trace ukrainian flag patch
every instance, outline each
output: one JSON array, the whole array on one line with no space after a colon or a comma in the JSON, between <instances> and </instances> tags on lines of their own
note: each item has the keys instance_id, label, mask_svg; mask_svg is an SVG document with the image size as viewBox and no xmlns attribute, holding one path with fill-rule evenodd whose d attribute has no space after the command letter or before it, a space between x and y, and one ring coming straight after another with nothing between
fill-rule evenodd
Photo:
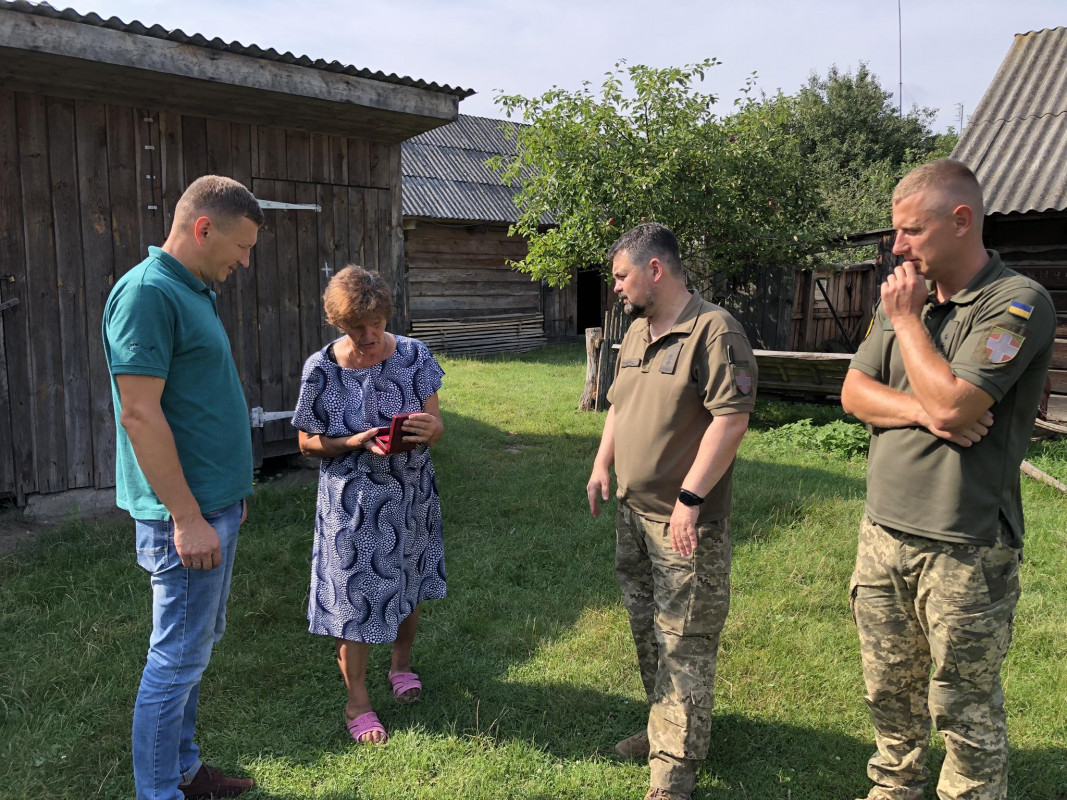
<instances>
[{"instance_id":1,"label":"ukrainian flag patch","mask_svg":"<svg viewBox=\"0 0 1067 800\"><path fill-rule=\"evenodd\" d=\"M1027 321L1030 318L1033 311L1033 306L1016 301L1012 301L1008 310L1009 314L1019 317Z\"/></svg>"}]
</instances>

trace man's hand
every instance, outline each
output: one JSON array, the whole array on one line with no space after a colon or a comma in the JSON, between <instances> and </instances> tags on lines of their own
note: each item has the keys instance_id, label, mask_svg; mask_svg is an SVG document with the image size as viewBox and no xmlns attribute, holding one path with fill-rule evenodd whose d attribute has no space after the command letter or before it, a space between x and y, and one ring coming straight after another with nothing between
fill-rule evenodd
<instances>
[{"instance_id":1,"label":"man's hand","mask_svg":"<svg viewBox=\"0 0 1067 800\"><path fill-rule=\"evenodd\" d=\"M993 423L993 416L990 410L985 410L976 422L957 430L946 430L938 428L930 422L924 426L936 436L966 448L976 443L987 434Z\"/></svg>"},{"instance_id":2,"label":"man's hand","mask_svg":"<svg viewBox=\"0 0 1067 800\"><path fill-rule=\"evenodd\" d=\"M929 295L925 280L909 261L902 264L895 268L892 274L888 275L881 287L881 298L883 307L889 320L894 323L908 316L918 317Z\"/></svg>"},{"instance_id":3,"label":"man's hand","mask_svg":"<svg viewBox=\"0 0 1067 800\"><path fill-rule=\"evenodd\" d=\"M609 469L595 465L587 485L587 494L590 510L594 517L600 517L600 503L601 499L606 502L609 498L610 486L610 474Z\"/></svg>"},{"instance_id":4,"label":"man's hand","mask_svg":"<svg viewBox=\"0 0 1067 800\"><path fill-rule=\"evenodd\" d=\"M219 539L215 530L203 517L198 515L181 524L174 519L174 539L175 547L184 567L195 569L213 569L221 564L221 549Z\"/></svg>"},{"instance_id":5,"label":"man's hand","mask_svg":"<svg viewBox=\"0 0 1067 800\"><path fill-rule=\"evenodd\" d=\"M697 545L697 537L696 524L699 513L699 506L686 506L677 500L669 523L673 549L680 554L687 557L694 553Z\"/></svg>"}]
</instances>

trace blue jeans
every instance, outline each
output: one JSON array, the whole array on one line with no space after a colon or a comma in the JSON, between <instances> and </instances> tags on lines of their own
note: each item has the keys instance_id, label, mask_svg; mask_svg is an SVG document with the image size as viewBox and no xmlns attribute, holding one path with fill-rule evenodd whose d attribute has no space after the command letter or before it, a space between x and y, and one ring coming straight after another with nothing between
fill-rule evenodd
<instances>
[{"instance_id":1,"label":"blue jeans","mask_svg":"<svg viewBox=\"0 0 1067 800\"><path fill-rule=\"evenodd\" d=\"M148 653L135 705L132 737L134 774L137 800L185 800L177 784L193 779L200 767L199 749L193 740L201 678L208 663L213 645L220 639L225 628L225 613L244 501L204 516L220 537L222 562L212 570L184 568L174 546L174 521L136 521L137 563L150 574L153 597L153 624Z\"/></svg>"}]
</instances>

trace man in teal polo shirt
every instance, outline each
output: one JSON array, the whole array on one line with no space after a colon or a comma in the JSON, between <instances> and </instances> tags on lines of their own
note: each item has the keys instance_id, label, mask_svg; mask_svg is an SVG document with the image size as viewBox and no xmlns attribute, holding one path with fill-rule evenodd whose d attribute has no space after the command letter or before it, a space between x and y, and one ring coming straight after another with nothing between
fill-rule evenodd
<instances>
[{"instance_id":1,"label":"man in teal polo shirt","mask_svg":"<svg viewBox=\"0 0 1067 800\"><path fill-rule=\"evenodd\" d=\"M1007 651L1018 596L1023 527L1018 470L1030 438L1052 352L1056 316L1049 294L1038 284L1004 267L997 253L984 249L982 191L973 173L962 163L943 159L917 168L902 179L893 196L894 252L905 259L881 287L881 303L866 338L853 360L842 391L843 408L871 426L867 501L851 588L852 611L859 631L867 699L878 746L867 767L873 786L867 800L921 800L929 775L925 765L931 720L944 737L946 753L937 788L940 800L1003 800L1007 795L1007 738L1000 670Z\"/></svg>"},{"instance_id":2,"label":"man in teal polo shirt","mask_svg":"<svg viewBox=\"0 0 1067 800\"><path fill-rule=\"evenodd\" d=\"M240 183L220 176L205 176L193 182L175 205L172 231L161 248L149 248L149 257L118 280L106 304L103 322L104 351L110 371L117 424L116 501L135 518L137 561L150 574L153 594L153 631L134 711L133 732L134 774L138 800L188 800L211 797L232 797L251 789L254 781L230 778L201 762L194 735L200 681L214 643L221 638L239 528L245 517L244 498L252 492L252 456L247 404L209 282L222 282L241 265L246 268L264 218L256 198Z\"/></svg>"}]
</instances>

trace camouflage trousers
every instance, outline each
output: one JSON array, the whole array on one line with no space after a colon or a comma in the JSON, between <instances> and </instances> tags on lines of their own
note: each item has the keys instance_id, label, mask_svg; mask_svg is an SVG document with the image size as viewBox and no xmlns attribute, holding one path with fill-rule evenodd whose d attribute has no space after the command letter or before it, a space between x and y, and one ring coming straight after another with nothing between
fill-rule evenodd
<instances>
[{"instance_id":1,"label":"camouflage trousers","mask_svg":"<svg viewBox=\"0 0 1067 800\"><path fill-rule=\"evenodd\" d=\"M868 800L921 800L929 774L925 764L931 721L945 738L946 754L937 788L939 800L1003 800L1006 796L1008 745L1000 671L1010 643L1015 608L1019 595L1020 550L1013 546L1008 528L1002 523L998 543L988 547L952 544L887 529L865 517L861 525L856 565L850 588L851 607L859 631L867 703L876 733L877 751L868 762L868 775L874 783Z\"/></svg>"},{"instance_id":2,"label":"camouflage trousers","mask_svg":"<svg viewBox=\"0 0 1067 800\"><path fill-rule=\"evenodd\" d=\"M731 551L728 520L698 524L698 542L694 553L686 558L672 550L669 524L644 518L620 502L617 523L616 573L629 617L644 687L650 704L649 725L651 787L688 795L694 789L696 768L703 760L709 748L717 652L721 633L729 608Z\"/></svg>"}]
</instances>

